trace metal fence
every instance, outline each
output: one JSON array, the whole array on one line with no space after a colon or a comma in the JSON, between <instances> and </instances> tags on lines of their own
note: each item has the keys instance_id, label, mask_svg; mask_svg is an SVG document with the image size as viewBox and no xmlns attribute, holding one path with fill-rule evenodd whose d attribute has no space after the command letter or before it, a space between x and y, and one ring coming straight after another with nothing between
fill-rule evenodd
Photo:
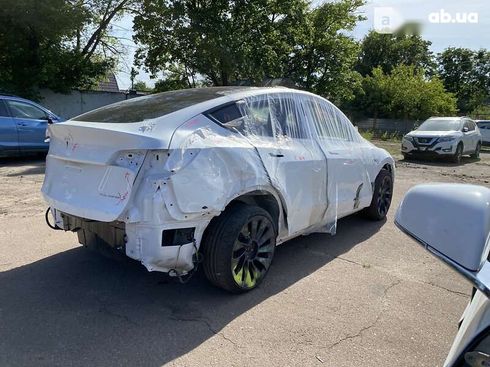
<instances>
[{"instance_id":1,"label":"metal fence","mask_svg":"<svg viewBox=\"0 0 490 367\"><path fill-rule=\"evenodd\" d=\"M369 118L357 121L353 121L354 125L357 126L360 131L372 131L376 135L382 135L386 133L393 135L403 135L415 129L420 123L419 121L409 120L387 119L377 119Z\"/></svg>"}]
</instances>

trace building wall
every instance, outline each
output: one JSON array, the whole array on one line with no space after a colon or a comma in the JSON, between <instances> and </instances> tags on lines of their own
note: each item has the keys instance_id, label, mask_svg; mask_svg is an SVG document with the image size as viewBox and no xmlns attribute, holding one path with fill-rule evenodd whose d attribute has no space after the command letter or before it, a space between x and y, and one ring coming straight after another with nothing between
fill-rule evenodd
<instances>
[{"instance_id":1,"label":"building wall","mask_svg":"<svg viewBox=\"0 0 490 367\"><path fill-rule=\"evenodd\" d=\"M81 91L74 90L69 94L62 94L53 92L50 90L41 90L40 93L42 98L40 101L41 104L63 118L68 119L88 111L110 104L139 96L134 94L128 94L124 92Z\"/></svg>"}]
</instances>

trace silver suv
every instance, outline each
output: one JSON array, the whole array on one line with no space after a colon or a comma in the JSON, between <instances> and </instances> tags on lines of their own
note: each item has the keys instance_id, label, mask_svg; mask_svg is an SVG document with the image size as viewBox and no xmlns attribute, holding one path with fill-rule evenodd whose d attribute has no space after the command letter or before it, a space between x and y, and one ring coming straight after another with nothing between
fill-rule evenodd
<instances>
[{"instance_id":1,"label":"silver suv","mask_svg":"<svg viewBox=\"0 0 490 367\"><path fill-rule=\"evenodd\" d=\"M401 150L404 158L433 158L444 157L449 158L456 163L460 163L462 156L466 154L478 159L482 144L482 137L478 127L472 119L465 117L432 117L424 122L421 126L403 137Z\"/></svg>"}]
</instances>

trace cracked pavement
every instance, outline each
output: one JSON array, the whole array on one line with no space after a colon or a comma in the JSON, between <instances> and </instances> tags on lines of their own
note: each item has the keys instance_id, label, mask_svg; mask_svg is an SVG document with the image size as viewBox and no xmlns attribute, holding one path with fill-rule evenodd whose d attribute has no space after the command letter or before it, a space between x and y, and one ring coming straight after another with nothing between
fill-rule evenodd
<instances>
[{"instance_id":1,"label":"cracked pavement","mask_svg":"<svg viewBox=\"0 0 490 367\"><path fill-rule=\"evenodd\" d=\"M43 176L43 161L28 159L5 160L0 167L0 184L3 195L0 210L0 366L268 366L438 366L442 364L457 330L457 324L471 294L471 286L396 229L393 223L394 212L405 192L415 184L432 181L468 182L468 176L461 173L481 171L481 177L490 176L490 154L484 154L480 162L465 161L462 166L439 165L401 162L398 166L394 202L386 222L374 223L355 217L339 220L336 236L316 234L296 239L278 247L273 265L266 281L255 291L241 296L231 295L210 286L200 272L187 284L181 284L158 273L149 273L139 264L129 261L112 261L77 246L76 235L50 230L44 223L44 205L39 191Z\"/></svg>"}]
</instances>

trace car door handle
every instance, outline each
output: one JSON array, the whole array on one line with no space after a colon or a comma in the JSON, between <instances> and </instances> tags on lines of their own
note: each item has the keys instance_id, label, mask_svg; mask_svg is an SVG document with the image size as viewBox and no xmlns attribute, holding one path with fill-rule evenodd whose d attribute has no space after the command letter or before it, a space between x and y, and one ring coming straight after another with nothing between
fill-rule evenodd
<instances>
[{"instance_id":1,"label":"car door handle","mask_svg":"<svg viewBox=\"0 0 490 367\"><path fill-rule=\"evenodd\" d=\"M284 155L279 153L269 153L269 154L271 157L280 158L284 157Z\"/></svg>"},{"instance_id":2,"label":"car door handle","mask_svg":"<svg viewBox=\"0 0 490 367\"><path fill-rule=\"evenodd\" d=\"M24 126L24 127L28 125L24 123L17 123L18 126Z\"/></svg>"}]
</instances>

